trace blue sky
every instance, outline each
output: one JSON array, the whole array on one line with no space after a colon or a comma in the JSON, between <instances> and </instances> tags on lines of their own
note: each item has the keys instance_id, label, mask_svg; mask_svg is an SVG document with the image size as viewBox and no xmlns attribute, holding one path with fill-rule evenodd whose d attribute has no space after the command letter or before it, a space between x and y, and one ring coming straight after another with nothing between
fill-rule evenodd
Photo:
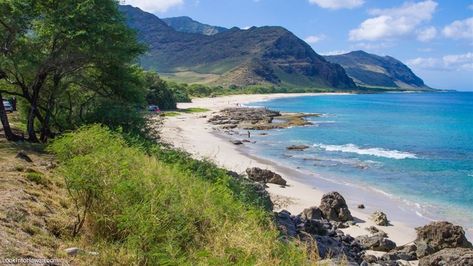
<instances>
[{"instance_id":1,"label":"blue sky","mask_svg":"<svg viewBox=\"0 0 473 266\"><path fill-rule=\"evenodd\" d=\"M318 54L334 54L357 50L362 50L381 55L389 55L399 59L410 66L429 86L442 89L473 90L473 0L311 0L121 0L123 2L137 6L160 17L189 16L198 21L213 25L245 28L251 26L277 25L285 27L302 39L306 40Z\"/></svg>"}]
</instances>

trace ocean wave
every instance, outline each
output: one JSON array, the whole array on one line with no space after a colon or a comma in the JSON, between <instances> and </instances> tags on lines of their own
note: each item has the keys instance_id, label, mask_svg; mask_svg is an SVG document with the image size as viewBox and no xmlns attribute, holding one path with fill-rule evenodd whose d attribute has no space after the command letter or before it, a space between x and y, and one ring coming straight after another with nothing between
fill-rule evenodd
<instances>
[{"instance_id":1,"label":"ocean wave","mask_svg":"<svg viewBox=\"0 0 473 266\"><path fill-rule=\"evenodd\" d=\"M353 144L339 145L314 144L313 146L328 151L332 151L350 153L354 153L362 155L369 155L373 156L389 158L394 159L417 159L416 155L412 153L395 150L388 150L380 148L362 148L357 146Z\"/></svg>"}]
</instances>

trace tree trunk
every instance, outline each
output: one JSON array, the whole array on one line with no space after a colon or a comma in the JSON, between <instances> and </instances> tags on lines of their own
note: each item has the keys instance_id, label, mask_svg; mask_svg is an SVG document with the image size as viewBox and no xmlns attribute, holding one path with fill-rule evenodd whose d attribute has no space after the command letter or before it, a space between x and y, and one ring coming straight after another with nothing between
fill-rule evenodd
<instances>
[{"instance_id":1,"label":"tree trunk","mask_svg":"<svg viewBox=\"0 0 473 266\"><path fill-rule=\"evenodd\" d=\"M0 119L3 126L3 131L4 129L5 136L8 141L17 141L21 139L21 137L13 133L10 126L3 102L3 98L0 92Z\"/></svg>"}]
</instances>

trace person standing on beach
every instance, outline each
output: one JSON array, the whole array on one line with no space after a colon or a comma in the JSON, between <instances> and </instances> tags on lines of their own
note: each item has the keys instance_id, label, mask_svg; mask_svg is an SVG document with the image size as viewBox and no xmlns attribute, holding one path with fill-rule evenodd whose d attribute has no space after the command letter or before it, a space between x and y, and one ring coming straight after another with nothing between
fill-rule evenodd
<instances>
[{"instance_id":1,"label":"person standing on beach","mask_svg":"<svg viewBox=\"0 0 473 266\"><path fill-rule=\"evenodd\" d=\"M248 138L251 138L251 134L249 130L248 132L247 130Z\"/></svg>"}]
</instances>

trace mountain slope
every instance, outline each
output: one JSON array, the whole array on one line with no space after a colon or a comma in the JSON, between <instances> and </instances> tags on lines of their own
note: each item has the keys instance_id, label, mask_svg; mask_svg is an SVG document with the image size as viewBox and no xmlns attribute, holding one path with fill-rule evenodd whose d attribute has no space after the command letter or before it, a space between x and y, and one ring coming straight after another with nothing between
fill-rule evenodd
<instances>
[{"instance_id":1,"label":"mountain slope","mask_svg":"<svg viewBox=\"0 0 473 266\"><path fill-rule=\"evenodd\" d=\"M180 80L226 86L235 85L239 86L258 85L262 84L289 87L311 87L345 89L355 89L356 85L346 74L343 68L337 64L330 63L312 50L310 46L282 27L254 27L247 30L233 28L215 35L209 36L200 34L179 32L173 29L157 17L132 6L120 6L121 10L127 19L129 26L137 30L139 39L149 45L149 52L142 58L141 63L145 68L154 69L165 76Z\"/></svg>"},{"instance_id":2,"label":"mountain slope","mask_svg":"<svg viewBox=\"0 0 473 266\"><path fill-rule=\"evenodd\" d=\"M192 19L192 18L185 16L177 17L166 18L162 19L167 25L180 32L191 33L196 33L206 35L213 35L229 30L226 28L217 26L213 26L206 24L201 23Z\"/></svg>"},{"instance_id":3,"label":"mountain slope","mask_svg":"<svg viewBox=\"0 0 473 266\"><path fill-rule=\"evenodd\" d=\"M423 80L414 74L411 69L401 62L393 57L387 56L382 57L377 55L367 53L363 51L354 51L349 53L340 55L326 56L325 57L328 61L342 65L348 75L360 86L377 87L382 87L394 89L411 90L430 90L430 88L424 84Z\"/></svg>"}]
</instances>

